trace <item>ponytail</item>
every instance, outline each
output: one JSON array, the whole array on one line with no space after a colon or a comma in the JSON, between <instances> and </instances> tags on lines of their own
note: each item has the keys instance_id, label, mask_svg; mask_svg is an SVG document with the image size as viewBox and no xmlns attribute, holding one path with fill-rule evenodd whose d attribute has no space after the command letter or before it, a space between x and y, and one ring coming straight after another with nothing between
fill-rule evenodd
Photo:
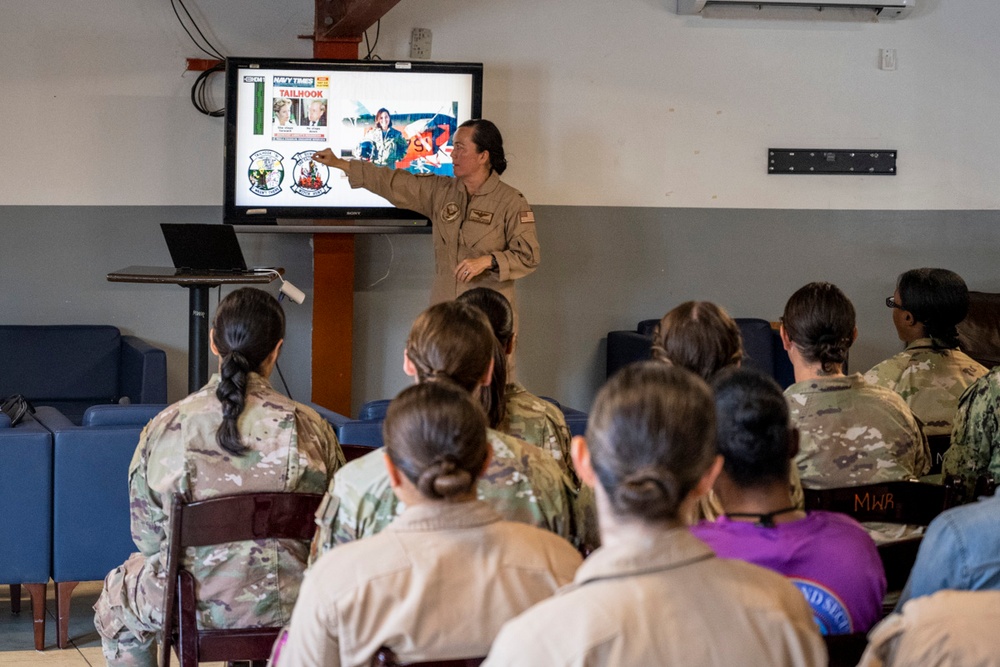
<instances>
[{"instance_id":1,"label":"ponytail","mask_svg":"<svg viewBox=\"0 0 1000 667\"><path fill-rule=\"evenodd\" d=\"M219 384L215 393L222 406L222 419L216 434L216 442L225 452L237 456L243 455L250 450L242 441L238 421L245 407L249 374L259 370L284 336L284 314L276 299L267 293L254 288L241 288L228 295L219 305L212 330L214 343L222 359Z\"/></svg>"}]
</instances>

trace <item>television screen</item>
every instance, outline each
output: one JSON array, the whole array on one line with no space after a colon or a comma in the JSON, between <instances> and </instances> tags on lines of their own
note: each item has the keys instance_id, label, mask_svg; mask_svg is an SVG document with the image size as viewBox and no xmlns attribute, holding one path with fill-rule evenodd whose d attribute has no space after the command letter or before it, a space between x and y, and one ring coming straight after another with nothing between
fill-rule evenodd
<instances>
[{"instance_id":1,"label":"television screen","mask_svg":"<svg viewBox=\"0 0 1000 667\"><path fill-rule=\"evenodd\" d=\"M452 139L458 124L481 115L482 64L376 61L291 60L229 58L226 72L225 221L234 224L273 224L282 219L301 223L361 224L367 221L391 225L425 224L426 219L415 212L394 208L388 201L365 190L351 188L344 173L311 160L312 153L328 147L341 155L419 174L452 175Z\"/></svg>"}]
</instances>

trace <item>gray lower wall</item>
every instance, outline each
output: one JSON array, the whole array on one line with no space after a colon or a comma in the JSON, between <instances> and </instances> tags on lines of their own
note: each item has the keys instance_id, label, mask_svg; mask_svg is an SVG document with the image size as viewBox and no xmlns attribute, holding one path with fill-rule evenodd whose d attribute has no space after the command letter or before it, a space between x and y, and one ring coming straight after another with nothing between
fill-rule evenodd
<instances>
[{"instance_id":1,"label":"gray lower wall","mask_svg":"<svg viewBox=\"0 0 1000 667\"><path fill-rule=\"evenodd\" d=\"M556 397L568 405L587 409L604 376L605 337L608 330L632 328L639 319L657 317L685 299L714 300L737 316L777 319L789 294L813 279L835 282L853 299L858 313L859 338L852 352L852 368L862 371L900 349L884 302L901 271L918 266L939 266L959 271L974 290L1000 291L1000 273L994 267L995 250L1000 244L1000 211L857 211L637 208L537 206L536 213L543 258L539 271L520 282L519 376L532 391ZM4 323L111 323L167 349L171 401L186 394L187 294L179 287L107 283L106 273L130 265L170 265L159 222L220 222L221 210L215 207L66 207L0 206L0 273L4 282ZM355 407L365 400L391 396L408 383L401 369L402 350L411 321L427 304L432 266L430 236L358 236L356 260L355 339L353 392ZM287 278L309 294L313 293L310 235L240 234L241 244L250 265L283 265ZM293 397L306 398L310 391L311 310L288 303L288 330L281 365Z\"/></svg>"}]
</instances>

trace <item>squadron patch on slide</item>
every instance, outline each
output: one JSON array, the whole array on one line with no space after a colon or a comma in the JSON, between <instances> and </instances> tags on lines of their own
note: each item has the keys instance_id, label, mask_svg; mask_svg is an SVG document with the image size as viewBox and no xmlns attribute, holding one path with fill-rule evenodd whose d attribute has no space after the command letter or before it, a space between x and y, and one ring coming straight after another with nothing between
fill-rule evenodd
<instances>
[{"instance_id":1,"label":"squadron patch on slide","mask_svg":"<svg viewBox=\"0 0 1000 667\"><path fill-rule=\"evenodd\" d=\"M251 184L250 191L258 196L267 197L277 195L281 190L281 185L284 175L284 169L282 165L283 156L278 152L271 150L261 150L251 154L248 175Z\"/></svg>"},{"instance_id":2,"label":"squadron patch on slide","mask_svg":"<svg viewBox=\"0 0 1000 667\"><path fill-rule=\"evenodd\" d=\"M316 153L310 149L296 154L291 158L296 162L293 171L293 183L290 187L293 192L305 197L316 197L324 194L332 188L328 185L329 177L329 167L316 162L311 157Z\"/></svg>"}]
</instances>

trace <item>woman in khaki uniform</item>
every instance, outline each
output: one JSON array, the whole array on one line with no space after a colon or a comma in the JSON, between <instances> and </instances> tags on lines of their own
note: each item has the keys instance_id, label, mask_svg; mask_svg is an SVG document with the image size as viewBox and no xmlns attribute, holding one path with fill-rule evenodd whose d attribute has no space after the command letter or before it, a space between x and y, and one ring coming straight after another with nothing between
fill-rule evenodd
<instances>
[{"instance_id":1,"label":"woman in khaki uniform","mask_svg":"<svg viewBox=\"0 0 1000 667\"><path fill-rule=\"evenodd\" d=\"M484 656L502 624L570 581L582 558L563 538L535 527L503 520L487 503L476 499L476 480L485 472L491 455L485 413L468 392L445 379L437 379L406 389L391 403L384 422L385 452L382 456L392 490L407 508L381 533L337 548L320 558L308 572L285 640L278 639L272 663L278 667L337 667L341 665L366 665L379 648L386 645L404 662Z\"/></svg>"},{"instance_id":2,"label":"woman in khaki uniform","mask_svg":"<svg viewBox=\"0 0 1000 667\"><path fill-rule=\"evenodd\" d=\"M723 463L715 453L715 417L712 393L704 381L687 371L651 361L629 366L612 377L596 398L585 438L573 438L572 454L580 479L596 491L602 544L578 570L573 583L504 626L483 665L610 666L637 665L769 665L826 665L828 656L804 596L783 576L743 562L716 558L710 548L691 534L679 518L710 488Z\"/></svg>"},{"instance_id":3,"label":"woman in khaki uniform","mask_svg":"<svg viewBox=\"0 0 1000 667\"><path fill-rule=\"evenodd\" d=\"M377 166L361 160L350 161L337 157L331 149L325 149L312 156L315 161L345 171L353 188L362 187L388 200L395 206L412 210L425 215L432 221L435 259L435 275L430 304L453 299L459 294L473 287L485 286L500 291L514 304L514 281L533 272L541 259L532 210L521 193L499 180L507 165L501 134L494 124L487 120L477 119L463 122L454 136L452 156L454 177L426 175L418 176L406 171Z\"/></svg>"}]
</instances>

